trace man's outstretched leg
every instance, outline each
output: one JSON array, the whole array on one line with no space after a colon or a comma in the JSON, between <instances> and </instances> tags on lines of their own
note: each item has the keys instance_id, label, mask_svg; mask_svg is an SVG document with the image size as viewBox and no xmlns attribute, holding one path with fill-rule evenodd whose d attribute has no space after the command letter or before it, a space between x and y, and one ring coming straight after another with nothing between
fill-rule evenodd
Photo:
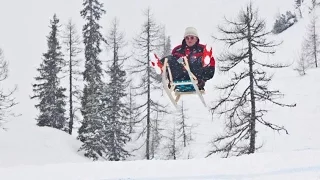
<instances>
[{"instance_id":1,"label":"man's outstretched leg","mask_svg":"<svg viewBox=\"0 0 320 180\"><path fill-rule=\"evenodd\" d=\"M174 81L178 81L189 80L189 77L187 72L184 68L183 65L178 62L176 57L170 55L165 57L160 60L163 64L166 57L168 59L168 63L171 71L172 76L172 80Z\"/></svg>"}]
</instances>

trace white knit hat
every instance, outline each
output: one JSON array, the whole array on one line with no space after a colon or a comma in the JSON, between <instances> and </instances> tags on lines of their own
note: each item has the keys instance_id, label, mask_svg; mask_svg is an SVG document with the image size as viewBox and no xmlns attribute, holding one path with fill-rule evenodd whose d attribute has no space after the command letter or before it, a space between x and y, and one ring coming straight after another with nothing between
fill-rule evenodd
<instances>
[{"instance_id":1,"label":"white knit hat","mask_svg":"<svg viewBox=\"0 0 320 180\"><path fill-rule=\"evenodd\" d=\"M198 34L196 28L192 27L187 27L185 30L185 32L184 37L189 36L194 36L198 37Z\"/></svg>"}]
</instances>

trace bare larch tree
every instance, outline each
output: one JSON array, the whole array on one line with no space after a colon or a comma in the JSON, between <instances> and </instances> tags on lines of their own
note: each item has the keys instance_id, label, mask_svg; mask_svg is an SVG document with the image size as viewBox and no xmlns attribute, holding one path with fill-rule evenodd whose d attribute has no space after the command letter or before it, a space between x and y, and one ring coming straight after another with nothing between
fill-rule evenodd
<instances>
[{"instance_id":1,"label":"bare larch tree","mask_svg":"<svg viewBox=\"0 0 320 180\"><path fill-rule=\"evenodd\" d=\"M4 123L7 118L8 112L10 112L10 109L18 103L16 102L15 101L15 97L14 99L13 95L16 90L16 86L13 90L11 90L8 92L7 93L2 90L4 89L0 89L0 126ZM4 54L2 49L0 49L0 82L1 82L5 81L8 77L8 63L9 62L5 61Z\"/></svg>"},{"instance_id":2,"label":"bare larch tree","mask_svg":"<svg viewBox=\"0 0 320 180\"><path fill-rule=\"evenodd\" d=\"M76 110L80 108L75 106L76 103L81 101L80 98L81 90L80 92L79 85L76 84L76 82L80 81L80 77L81 73L79 70L79 66L81 61L81 59L76 57L83 51L80 47L81 43L81 40L76 28L75 24L73 23L71 19L70 19L66 25L63 38L64 38L63 44L66 46L67 56L66 64L68 69L66 71L67 75L68 73L69 85L69 134L72 134L73 127L74 123L75 115Z\"/></svg>"},{"instance_id":3,"label":"bare larch tree","mask_svg":"<svg viewBox=\"0 0 320 180\"><path fill-rule=\"evenodd\" d=\"M232 21L226 20L230 27L219 27L219 30L224 34L224 38L216 38L228 44L230 51L226 51L219 59L221 72L229 72L231 80L226 84L216 88L224 92L216 104L211 109L212 113L217 113L217 115L224 115L226 127L224 134L214 138L213 143L214 149L209 152L208 156L214 153L222 153L225 158L231 155L238 155L254 153L256 149L256 137L257 135L256 124L259 123L277 131L284 131L288 133L284 127L276 125L267 121L263 117L268 111L258 105L269 102L281 106L296 106L294 105L287 105L276 101L276 99L283 96L278 90L269 90L268 83L272 80L272 76L266 74L268 72L263 70L266 68L279 68L286 67L285 65L268 63L258 59L258 53L264 53L271 54L275 53L274 49L278 44L267 40L267 35L271 32L265 32L265 22L259 19L257 11L252 10L252 3L247 5L246 9L241 11L236 21ZM231 52L233 48L238 49L234 52Z\"/></svg>"},{"instance_id":4,"label":"bare larch tree","mask_svg":"<svg viewBox=\"0 0 320 180\"><path fill-rule=\"evenodd\" d=\"M304 42L303 52L305 57L311 66L309 67L318 67L318 61L320 50L320 38L318 32L318 17L315 12L312 13L311 21L307 30L308 32L307 36Z\"/></svg>"},{"instance_id":5,"label":"bare larch tree","mask_svg":"<svg viewBox=\"0 0 320 180\"><path fill-rule=\"evenodd\" d=\"M177 130L175 124L172 129L173 130L168 130L169 134L168 138L168 142L166 146L164 147L166 148L168 152L167 154L167 158L170 159L176 160L179 155L181 151L180 147L179 146L178 138L176 132L177 134Z\"/></svg>"},{"instance_id":6,"label":"bare larch tree","mask_svg":"<svg viewBox=\"0 0 320 180\"><path fill-rule=\"evenodd\" d=\"M309 63L307 61L305 57L306 57L305 53L300 53L300 54L297 60L297 64L295 68L293 69L298 72L300 76L306 75L306 72L309 67Z\"/></svg>"},{"instance_id":7,"label":"bare larch tree","mask_svg":"<svg viewBox=\"0 0 320 180\"><path fill-rule=\"evenodd\" d=\"M132 73L136 77L141 77L138 85L136 86L139 91L136 95L144 101L136 108L140 111L139 118L137 119L137 123L142 123L144 124L138 136L138 138L145 137L144 145L146 149L145 154L146 159L150 159L150 155L152 131L153 114L159 112L163 112L165 111L164 107L157 102L153 100L151 93L159 84L155 81L156 75L153 69L150 65L150 53L155 52L160 48L160 32L161 27L156 24L152 16L150 7L145 12L146 21L143 24L141 33L134 39L135 47L139 52L137 58L135 58L136 62L131 68Z\"/></svg>"}]
</instances>

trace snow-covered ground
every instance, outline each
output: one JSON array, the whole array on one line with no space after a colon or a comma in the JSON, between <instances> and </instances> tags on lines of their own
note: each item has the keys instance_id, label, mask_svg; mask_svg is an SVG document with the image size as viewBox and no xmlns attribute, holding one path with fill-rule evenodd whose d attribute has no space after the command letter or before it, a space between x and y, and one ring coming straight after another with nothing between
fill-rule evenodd
<instances>
[{"instance_id":1,"label":"snow-covered ground","mask_svg":"<svg viewBox=\"0 0 320 180\"><path fill-rule=\"evenodd\" d=\"M117 179L136 180L194 180L198 179L207 180L243 180L247 179L264 180L316 180L320 179L320 150L306 150L304 151L298 151L278 153L261 153L239 157L234 157L226 159L214 159L210 158L206 159L178 160L158 160L144 161L144 160L125 162L106 162L84 163L80 162L76 163L62 163L58 164L32 165L9 167L0 169L1 179L10 180L30 179L31 180L58 180L92 180L96 179L103 180Z\"/></svg>"},{"instance_id":2,"label":"snow-covered ground","mask_svg":"<svg viewBox=\"0 0 320 180\"><path fill-rule=\"evenodd\" d=\"M28 121L17 119L18 120L13 120L6 124L5 123L6 130L0 129L0 153L1 151L0 160L0 168L9 167L29 165L44 165L50 163L71 163L88 162L90 161L81 154L82 153L76 153L82 143L73 137L64 132L52 128L46 127L39 127L35 125L35 122L32 123Z\"/></svg>"},{"instance_id":3,"label":"snow-covered ground","mask_svg":"<svg viewBox=\"0 0 320 180\"><path fill-rule=\"evenodd\" d=\"M280 152L267 152L224 159L216 157L202 158L198 158L186 160L150 160L152 161L141 160L121 162L91 162L79 153L77 153L80 143L72 137L64 133L54 129L44 127L40 128L31 123L27 123L22 121L13 121L7 124L8 131L1 131L0 136L0 169L1 179L6 180L18 180L22 179L35 180L90 180L97 179L104 180L109 179L146 180L150 179L173 180L191 180L195 179L218 180L239 180L252 179L267 180L271 179L276 180L290 179L291 180L320 180L320 148L313 148L309 145L310 148L295 150L287 150ZM316 133L316 128L307 131L311 133ZM276 146L285 146L285 144L279 144ZM319 142L314 138L313 143ZM297 146L300 142L298 139Z\"/></svg>"},{"instance_id":4,"label":"snow-covered ground","mask_svg":"<svg viewBox=\"0 0 320 180\"><path fill-rule=\"evenodd\" d=\"M269 111L264 120L283 126L288 130L289 134L275 132L262 126L257 126L258 133L256 142L264 145L257 153L224 159L216 155L204 159L211 147L209 143L213 136L223 130L223 120L216 117L212 118L210 112L203 107L199 99L195 96L182 97L187 108L189 119L187 123L196 125L193 131L194 140L181 154L178 160L138 160L138 155L129 161L121 162L92 162L86 158L78 150L81 144L75 137L54 129L46 127L37 127L32 117L36 117L35 110L30 106L33 102L29 99L31 83L25 80L17 84L23 87L18 93L18 100L23 100L17 107L22 116L13 119L3 125L7 130L0 129L0 180L19 180L23 179L38 180L50 179L69 180L116 179L184 179L212 179L217 180L230 179L235 180L242 179L282 180L286 179L295 180L320 180L320 124L319 120L320 116L320 69L310 69L305 76L301 77L293 70L294 65L288 68L269 71L275 74L270 87L281 91L285 96L280 101L287 104L296 103L296 108L285 108L274 106L268 106ZM121 1L105 1L110 14L120 16L120 26L125 27L129 36L140 27L143 21L142 14L140 10L144 8L143 4L150 4L155 13L156 19L166 24L168 34L172 35L173 44L180 43L185 26L193 25L198 29L202 42L211 43L212 32L216 32L216 25L223 23L222 16L235 17L246 0L233 1L229 0L202 0L201 12L194 12L193 10L199 2L178 0L173 1L141 0L140 4L136 1ZM284 63L292 63L297 59L309 20L306 14L303 19L282 34L274 36L275 40L283 41L282 45L278 47L275 55L258 57ZM46 44L44 38L48 32L47 26L52 14L48 16L39 16L41 9L36 8L33 15L39 19L34 25L42 23L43 29L38 31L40 35L32 41L32 55L25 53L25 58L34 59L26 64L20 60L15 63L15 57L19 55L7 44L3 48L7 58L12 60L11 66L13 74L12 82L22 77L16 75L20 66L29 67L31 62L32 67L23 72L30 72L24 77L33 77L35 68L39 63L34 61L36 56L40 60ZM277 12L283 13L287 10L292 10L293 0L254 0L254 5L258 6L262 18L266 19L269 28L273 23ZM206 88L207 92L205 96L210 106L211 100L217 98L218 92L214 90L214 86L223 83L227 78L218 72L213 80L208 82ZM55 7L62 16L73 14L78 13L79 9L66 8L71 4L65 4L64 0L54 1L63 6L44 4L50 2L42 0L39 6L43 7L42 13L45 14L45 7ZM185 12L191 13L191 17L177 21L172 17ZM223 50L222 45L214 41L213 46L217 54ZM126 3L130 8L126 10L121 3ZM134 22L128 17L129 12L131 17L137 17ZM77 7L81 8L78 2L73 2ZM125 9L118 15L120 7ZM232 4L229 8L225 4ZM193 159L186 159L187 155ZM141 7L137 12L136 7ZM5 39L1 34L0 39ZM212 20L208 23L208 18Z\"/></svg>"}]
</instances>

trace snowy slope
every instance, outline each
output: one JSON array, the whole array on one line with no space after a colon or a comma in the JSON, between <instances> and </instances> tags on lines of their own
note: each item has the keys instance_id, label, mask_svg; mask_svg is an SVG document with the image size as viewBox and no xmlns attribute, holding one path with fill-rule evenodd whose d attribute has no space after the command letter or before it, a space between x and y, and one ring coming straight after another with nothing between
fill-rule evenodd
<instances>
[{"instance_id":1,"label":"snowy slope","mask_svg":"<svg viewBox=\"0 0 320 180\"><path fill-rule=\"evenodd\" d=\"M77 163L49 164L38 166L23 166L4 168L0 168L1 179L10 180L28 179L33 180L57 180L110 180L112 179L117 180L150 180L194 180L198 179L205 180L268 180L282 180L286 179L295 180L320 180L320 151L309 150L307 151L300 151L277 153L261 153L239 157L234 157L226 159L214 159L210 158L206 159L178 160L174 161L170 160L132 161L128 162L113 162Z\"/></svg>"},{"instance_id":2,"label":"snowy slope","mask_svg":"<svg viewBox=\"0 0 320 180\"><path fill-rule=\"evenodd\" d=\"M81 144L78 140L68 134L52 128L46 127L39 127L34 124L36 123L31 123L28 121L17 119L18 120L13 120L6 124L5 123L6 130L0 129L0 167L20 166L27 165L43 165L52 163L83 162L88 162L89 160L83 157L83 155L77 152Z\"/></svg>"}]
</instances>

